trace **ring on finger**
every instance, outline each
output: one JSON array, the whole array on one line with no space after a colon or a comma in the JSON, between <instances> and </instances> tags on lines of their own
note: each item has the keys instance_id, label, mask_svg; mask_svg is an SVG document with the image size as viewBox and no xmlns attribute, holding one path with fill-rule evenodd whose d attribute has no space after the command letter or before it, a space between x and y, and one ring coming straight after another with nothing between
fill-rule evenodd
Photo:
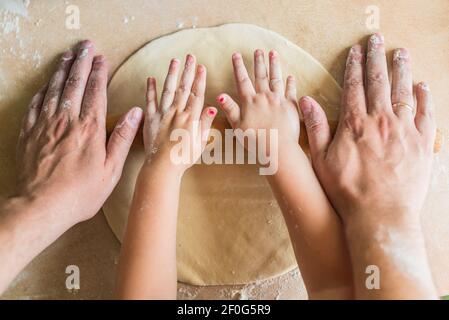
<instances>
[{"instance_id":1,"label":"ring on finger","mask_svg":"<svg viewBox=\"0 0 449 320\"><path fill-rule=\"evenodd\" d=\"M394 103L392 106L393 110L396 110L400 108L406 108L412 112L412 113L414 112L414 108L408 104L403 102L397 102L399 103Z\"/></svg>"}]
</instances>

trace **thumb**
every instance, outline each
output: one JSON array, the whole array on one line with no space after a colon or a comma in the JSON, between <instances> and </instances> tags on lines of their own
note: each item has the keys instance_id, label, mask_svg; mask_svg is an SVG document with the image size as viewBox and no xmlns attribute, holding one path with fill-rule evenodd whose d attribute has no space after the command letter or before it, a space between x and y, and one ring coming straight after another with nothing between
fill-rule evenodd
<instances>
[{"instance_id":1,"label":"thumb","mask_svg":"<svg viewBox=\"0 0 449 320\"><path fill-rule=\"evenodd\" d=\"M130 110L119 120L110 136L107 146L107 150L106 165L111 167L112 171L121 172L125 161L133 141L141 123L143 113L142 109L138 107L135 107Z\"/></svg>"},{"instance_id":2,"label":"thumb","mask_svg":"<svg viewBox=\"0 0 449 320\"><path fill-rule=\"evenodd\" d=\"M236 126L240 119L240 109L238 105L229 95L225 94L221 94L217 97L217 101L225 113L229 123L230 123L233 128Z\"/></svg>"},{"instance_id":3,"label":"thumb","mask_svg":"<svg viewBox=\"0 0 449 320\"><path fill-rule=\"evenodd\" d=\"M324 111L320 105L313 99L311 97L305 96L300 99L299 104L300 109L303 116L309 142L312 159L314 159L327 149L330 142L331 138L330 130L326 115Z\"/></svg>"},{"instance_id":4,"label":"thumb","mask_svg":"<svg viewBox=\"0 0 449 320\"><path fill-rule=\"evenodd\" d=\"M202 112L200 117L200 121L201 139L203 143L203 144L207 142L211 127L212 123L215 118L217 114L217 109L213 107L206 107Z\"/></svg>"}]
</instances>

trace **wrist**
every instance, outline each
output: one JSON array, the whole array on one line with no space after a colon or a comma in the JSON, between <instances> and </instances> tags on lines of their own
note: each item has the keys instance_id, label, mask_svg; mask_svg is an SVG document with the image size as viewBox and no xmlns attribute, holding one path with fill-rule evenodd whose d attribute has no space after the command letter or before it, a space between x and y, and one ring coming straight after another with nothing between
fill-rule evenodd
<instances>
[{"instance_id":1,"label":"wrist","mask_svg":"<svg viewBox=\"0 0 449 320\"><path fill-rule=\"evenodd\" d=\"M161 157L150 158L145 160L144 164L143 164L139 175L144 176L158 174L163 174L167 178L173 177L174 178L181 179L187 169L184 165L178 165L173 163L169 160L165 159Z\"/></svg>"},{"instance_id":2,"label":"wrist","mask_svg":"<svg viewBox=\"0 0 449 320\"><path fill-rule=\"evenodd\" d=\"M293 172L297 172L298 170L302 173L304 173L306 166L310 165L310 161L299 145L299 144L292 141L284 141L280 143L276 154L271 153L272 161L277 161L276 165L277 169L273 174L268 176L268 178L276 179L277 177L281 177L285 175L289 175Z\"/></svg>"},{"instance_id":3,"label":"wrist","mask_svg":"<svg viewBox=\"0 0 449 320\"><path fill-rule=\"evenodd\" d=\"M366 210L363 212L356 210L346 215L343 220L344 230L347 238L353 241L375 241L379 234L387 230L406 236L408 235L420 238L422 236L421 227L421 223L418 215L405 208L392 208L388 209Z\"/></svg>"}]
</instances>

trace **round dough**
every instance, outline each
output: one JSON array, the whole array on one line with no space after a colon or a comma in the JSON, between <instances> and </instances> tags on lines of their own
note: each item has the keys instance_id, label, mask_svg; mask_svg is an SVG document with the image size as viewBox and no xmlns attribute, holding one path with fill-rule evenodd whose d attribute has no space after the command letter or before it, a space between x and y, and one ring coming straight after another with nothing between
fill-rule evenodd
<instances>
[{"instance_id":1,"label":"round dough","mask_svg":"<svg viewBox=\"0 0 449 320\"><path fill-rule=\"evenodd\" d=\"M296 262L282 215L265 177L259 175L256 165L196 165L187 172L182 181L177 240L178 279L182 282L197 285L242 284L277 276L296 267ZM290 74L296 77L298 85L298 94L314 96L325 108L330 119L336 119L340 97L340 88L328 72L309 54L278 34L252 25L242 24L228 24L217 27L185 30L153 40L128 59L118 70L111 81L108 92L109 113L114 115L123 113L133 106L144 106L145 100L146 78L151 75L157 78L159 95L170 59L176 57L183 59L188 52L196 55L198 62L205 65L208 70L206 105L215 105L215 97L223 91L237 98L231 63L232 52L241 52L251 75L253 51L258 48L267 52L271 49L276 49L282 58L284 77ZM120 242L124 232L136 178L144 158L142 148L133 148L125 165L122 178L103 208L109 224ZM224 117L221 113L215 123L223 122Z\"/></svg>"}]
</instances>

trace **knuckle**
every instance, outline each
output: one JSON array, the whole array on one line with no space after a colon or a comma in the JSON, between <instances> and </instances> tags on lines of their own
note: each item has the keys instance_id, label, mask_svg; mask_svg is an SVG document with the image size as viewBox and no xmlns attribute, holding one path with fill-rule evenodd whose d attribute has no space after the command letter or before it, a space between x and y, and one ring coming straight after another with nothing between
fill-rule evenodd
<instances>
[{"instance_id":1,"label":"knuckle","mask_svg":"<svg viewBox=\"0 0 449 320\"><path fill-rule=\"evenodd\" d=\"M367 75L367 81L371 84L375 84L373 85L379 84L383 84L385 81L386 80L383 73L378 71L374 71L372 72L368 72Z\"/></svg>"},{"instance_id":2,"label":"knuckle","mask_svg":"<svg viewBox=\"0 0 449 320\"><path fill-rule=\"evenodd\" d=\"M353 135L357 137L361 137L363 134L364 128L363 121L359 115L359 111L352 111L347 115L343 121L344 128L345 128L353 133Z\"/></svg>"},{"instance_id":3,"label":"knuckle","mask_svg":"<svg viewBox=\"0 0 449 320\"><path fill-rule=\"evenodd\" d=\"M162 92L162 96L169 96L175 93L174 92L174 91L169 88L164 88Z\"/></svg>"},{"instance_id":4,"label":"knuckle","mask_svg":"<svg viewBox=\"0 0 449 320\"><path fill-rule=\"evenodd\" d=\"M116 130L116 136L121 142L127 144L125 145L130 145L131 143L130 139L129 138L129 130L128 126L124 125Z\"/></svg>"},{"instance_id":5,"label":"knuckle","mask_svg":"<svg viewBox=\"0 0 449 320\"><path fill-rule=\"evenodd\" d=\"M240 82L242 84L246 84L251 81L250 80L247 76L241 76L240 78L239 76L238 82Z\"/></svg>"},{"instance_id":6,"label":"knuckle","mask_svg":"<svg viewBox=\"0 0 449 320\"><path fill-rule=\"evenodd\" d=\"M346 87L349 89L359 88L363 86L363 81L360 77L356 77L352 75L350 75L346 78L345 83Z\"/></svg>"},{"instance_id":7,"label":"knuckle","mask_svg":"<svg viewBox=\"0 0 449 320\"><path fill-rule=\"evenodd\" d=\"M95 92L100 90L102 85L102 83L98 77L97 76L93 76L88 82L86 90L93 91Z\"/></svg>"},{"instance_id":8,"label":"knuckle","mask_svg":"<svg viewBox=\"0 0 449 320\"><path fill-rule=\"evenodd\" d=\"M273 87L279 87L282 83L283 82L279 79L277 78L273 78L271 79L270 80L270 85Z\"/></svg>"},{"instance_id":9,"label":"knuckle","mask_svg":"<svg viewBox=\"0 0 449 320\"><path fill-rule=\"evenodd\" d=\"M83 130L86 132L90 134L100 132L101 128L100 123L97 117L93 116L87 116L83 122Z\"/></svg>"},{"instance_id":10,"label":"knuckle","mask_svg":"<svg viewBox=\"0 0 449 320\"><path fill-rule=\"evenodd\" d=\"M187 88L186 84L182 83L181 83L178 88L177 91L178 93L185 94L183 93L187 92Z\"/></svg>"},{"instance_id":11,"label":"knuckle","mask_svg":"<svg viewBox=\"0 0 449 320\"><path fill-rule=\"evenodd\" d=\"M315 117L313 117L305 119L305 124L308 130L313 133L313 132L317 132L321 130L323 127L323 122Z\"/></svg>"},{"instance_id":12,"label":"knuckle","mask_svg":"<svg viewBox=\"0 0 449 320\"><path fill-rule=\"evenodd\" d=\"M69 77L67 80L66 85L70 86L74 88L76 88L80 87L81 79L81 78L78 74L74 74L70 76Z\"/></svg>"},{"instance_id":13,"label":"knuckle","mask_svg":"<svg viewBox=\"0 0 449 320\"><path fill-rule=\"evenodd\" d=\"M399 96L401 97L405 97L410 96L412 95L412 91L410 89L405 86L400 86L396 91Z\"/></svg>"}]
</instances>

